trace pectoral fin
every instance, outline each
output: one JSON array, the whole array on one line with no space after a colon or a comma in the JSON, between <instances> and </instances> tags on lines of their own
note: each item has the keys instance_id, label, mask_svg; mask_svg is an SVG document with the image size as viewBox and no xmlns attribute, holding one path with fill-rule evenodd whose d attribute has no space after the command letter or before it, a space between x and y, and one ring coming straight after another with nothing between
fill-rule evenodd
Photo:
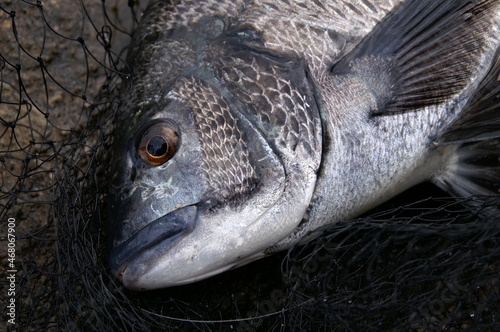
<instances>
[{"instance_id":1,"label":"pectoral fin","mask_svg":"<svg viewBox=\"0 0 500 332\"><path fill-rule=\"evenodd\" d=\"M440 145L445 145L485 140L486 139L500 138L500 48L498 49L492 65L486 76L481 82L475 92L464 107L460 115L440 136L436 138L436 143Z\"/></svg>"},{"instance_id":2,"label":"pectoral fin","mask_svg":"<svg viewBox=\"0 0 500 332\"><path fill-rule=\"evenodd\" d=\"M453 149L453 156L442 172L434 177L433 182L443 189L455 195L461 196L482 195L500 195L500 65L500 49L496 55L495 60L488 73L481 83L476 91L468 101L461 113L461 117L457 118L436 140L437 146L447 149ZM500 215L500 207L490 208L488 210Z\"/></svg>"},{"instance_id":3,"label":"pectoral fin","mask_svg":"<svg viewBox=\"0 0 500 332\"><path fill-rule=\"evenodd\" d=\"M457 0L412 0L404 2L394 10L349 54L332 67L332 73L337 75L352 74L359 76L365 81L379 101L377 110L373 110L374 114L389 114L393 112L422 109L426 106L435 105L459 96L475 79L477 73L484 69L485 55L494 51L495 26L499 9L498 1L492 0L475 1Z\"/></svg>"}]
</instances>

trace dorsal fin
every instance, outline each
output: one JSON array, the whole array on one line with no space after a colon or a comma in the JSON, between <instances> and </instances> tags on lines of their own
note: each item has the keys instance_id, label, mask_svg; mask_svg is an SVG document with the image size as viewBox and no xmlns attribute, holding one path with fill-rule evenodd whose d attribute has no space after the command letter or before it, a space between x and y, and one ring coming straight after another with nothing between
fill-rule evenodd
<instances>
[{"instance_id":1,"label":"dorsal fin","mask_svg":"<svg viewBox=\"0 0 500 332\"><path fill-rule=\"evenodd\" d=\"M472 1L468 0L410 0L402 3L392 12L350 53L331 68L333 74L344 74L351 73L361 76L367 83L379 99L379 109L375 113L384 113L396 111L413 110L440 103L461 93L473 79L483 60L481 55L488 50L488 37L492 28L497 0ZM391 83L389 88L379 89L380 84L372 84L380 80ZM367 61L375 66L367 66Z\"/></svg>"}]
</instances>

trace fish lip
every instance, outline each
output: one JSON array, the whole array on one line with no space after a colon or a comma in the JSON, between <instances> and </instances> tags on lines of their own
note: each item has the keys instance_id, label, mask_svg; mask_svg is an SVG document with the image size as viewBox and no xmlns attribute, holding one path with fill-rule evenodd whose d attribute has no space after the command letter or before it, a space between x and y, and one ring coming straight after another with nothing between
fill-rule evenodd
<instances>
[{"instance_id":1,"label":"fish lip","mask_svg":"<svg viewBox=\"0 0 500 332\"><path fill-rule=\"evenodd\" d=\"M171 212L151 222L136 232L128 239L110 252L108 259L108 263L112 274L121 280L128 266L136 260L139 256L162 243L162 247L169 247L179 236L192 232L195 227L196 223L198 208L196 205L189 205Z\"/></svg>"}]
</instances>

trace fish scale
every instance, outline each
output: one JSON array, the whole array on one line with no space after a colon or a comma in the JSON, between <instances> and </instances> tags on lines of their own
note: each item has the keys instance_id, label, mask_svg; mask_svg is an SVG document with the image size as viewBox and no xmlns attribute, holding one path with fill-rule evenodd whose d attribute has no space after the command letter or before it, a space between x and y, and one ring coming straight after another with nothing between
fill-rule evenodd
<instances>
[{"instance_id":1,"label":"fish scale","mask_svg":"<svg viewBox=\"0 0 500 332\"><path fill-rule=\"evenodd\" d=\"M252 57L244 59L229 55L234 53L229 51L214 71L217 78L226 84L228 88L234 95L247 103L246 108L254 117L257 124L262 130L267 131L266 127L271 126L272 130L268 135L275 136L279 144L293 155L295 148L300 143L305 151L313 155L312 151L320 146L319 140L315 136L315 124L311 117L310 107L313 101L305 95L310 92L304 92L294 87L295 84L291 82L288 73L295 71L287 68L287 64L283 64L258 61L258 54ZM264 114L263 109L267 110Z\"/></svg>"},{"instance_id":2,"label":"fish scale","mask_svg":"<svg viewBox=\"0 0 500 332\"><path fill-rule=\"evenodd\" d=\"M284 1L263 1L242 13L238 20L245 24L251 24L254 28L263 32L264 48L278 52L306 58L310 69L315 75L320 75L337 59L349 50L390 10L401 1L320 1L307 0L290 2Z\"/></svg>"},{"instance_id":3,"label":"fish scale","mask_svg":"<svg viewBox=\"0 0 500 332\"><path fill-rule=\"evenodd\" d=\"M190 106L194 110L197 127L204 154L204 170L211 186L224 198L233 195L240 195L251 189L255 171L249 160L247 147L242 138L243 134L238 127L236 119L232 115L227 104L218 93L198 80L192 78L179 81L172 91L172 96L190 101ZM221 117L225 122L218 121Z\"/></svg>"}]
</instances>

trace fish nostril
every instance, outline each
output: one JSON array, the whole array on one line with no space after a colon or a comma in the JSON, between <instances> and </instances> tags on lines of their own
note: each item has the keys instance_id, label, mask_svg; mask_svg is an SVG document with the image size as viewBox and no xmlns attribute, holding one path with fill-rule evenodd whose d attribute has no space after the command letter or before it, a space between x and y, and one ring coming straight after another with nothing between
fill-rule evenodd
<instances>
[{"instance_id":1,"label":"fish nostril","mask_svg":"<svg viewBox=\"0 0 500 332\"><path fill-rule=\"evenodd\" d=\"M136 168L134 167L132 167L130 173L130 181L133 182L135 181L136 177Z\"/></svg>"}]
</instances>

